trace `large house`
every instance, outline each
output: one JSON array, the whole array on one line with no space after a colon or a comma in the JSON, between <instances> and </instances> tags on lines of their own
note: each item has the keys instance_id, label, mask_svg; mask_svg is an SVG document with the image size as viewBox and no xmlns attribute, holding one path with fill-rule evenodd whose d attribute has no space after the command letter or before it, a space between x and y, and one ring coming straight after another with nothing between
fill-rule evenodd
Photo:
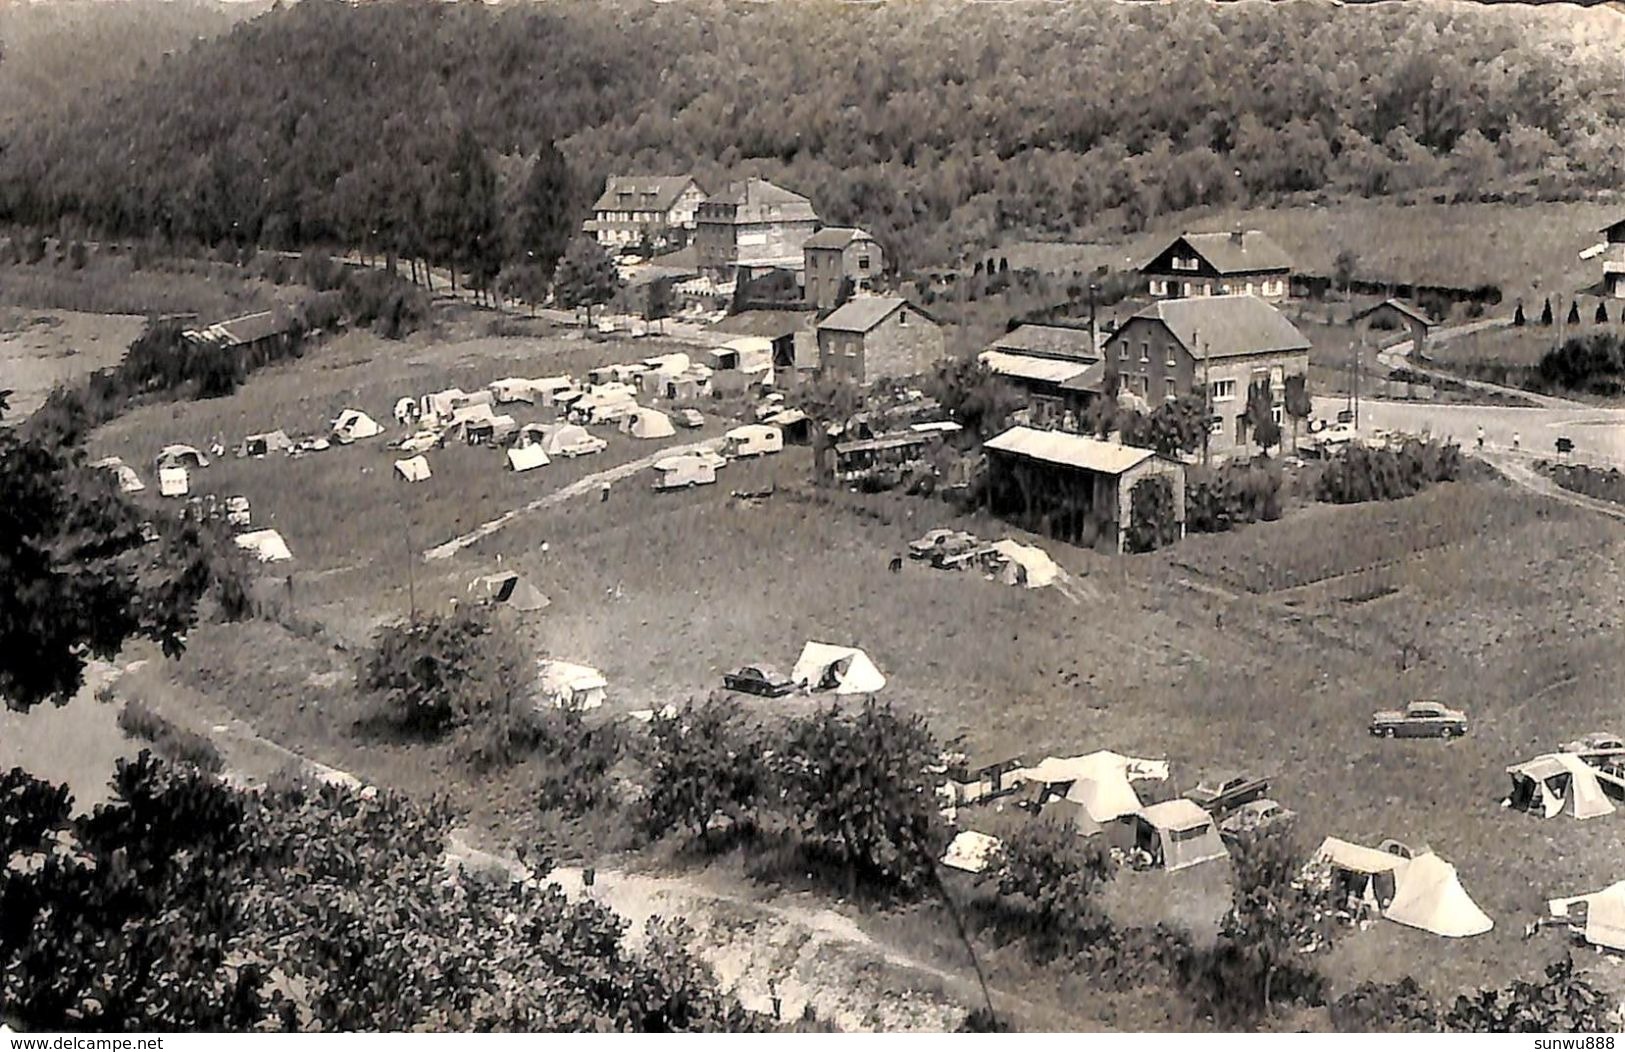
<instances>
[{"instance_id":1,"label":"large house","mask_svg":"<svg viewBox=\"0 0 1625 1052\"><path fill-rule=\"evenodd\" d=\"M883 377L898 378L924 373L945 356L945 338L937 321L918 306L898 297L860 296L844 304L816 326L820 375L867 385Z\"/></svg>"},{"instance_id":2,"label":"large house","mask_svg":"<svg viewBox=\"0 0 1625 1052\"><path fill-rule=\"evenodd\" d=\"M1120 377L1120 390L1136 394L1153 405L1189 392L1201 393L1205 383L1211 409L1209 451L1247 450L1250 436L1242 417L1251 385L1265 380L1270 384L1276 423L1283 423L1285 379L1292 376L1307 376L1310 342L1283 314L1257 296L1245 294L1159 301L1130 317L1106 342L1106 366Z\"/></svg>"},{"instance_id":3,"label":"large house","mask_svg":"<svg viewBox=\"0 0 1625 1052\"><path fill-rule=\"evenodd\" d=\"M1602 292L1606 297L1625 299L1625 218L1603 229L1605 244L1602 254Z\"/></svg>"},{"instance_id":4,"label":"large house","mask_svg":"<svg viewBox=\"0 0 1625 1052\"><path fill-rule=\"evenodd\" d=\"M718 282L729 282L761 271L780 269L800 272L804 265L804 246L817 230L820 221L808 198L754 177L703 201L697 210L695 243L701 273Z\"/></svg>"},{"instance_id":5,"label":"large house","mask_svg":"<svg viewBox=\"0 0 1625 1052\"><path fill-rule=\"evenodd\" d=\"M1176 238L1140 268L1147 281L1150 296L1171 299L1244 293L1271 299L1283 298L1289 295L1292 264L1286 253L1262 231L1238 230L1227 233L1186 233Z\"/></svg>"},{"instance_id":6,"label":"large house","mask_svg":"<svg viewBox=\"0 0 1625 1052\"><path fill-rule=\"evenodd\" d=\"M861 229L845 227L828 227L816 233L804 243L804 281L806 302L820 310L832 309L839 304L844 284L850 279L849 295L866 291L873 292L884 266L884 253L873 237Z\"/></svg>"},{"instance_id":7,"label":"large house","mask_svg":"<svg viewBox=\"0 0 1625 1052\"><path fill-rule=\"evenodd\" d=\"M1024 323L992 343L979 357L982 363L1012 386L1025 393L1028 404L1028 422L1039 427L1064 427L1069 413L1075 422L1088 402L1102 391L1104 375L1104 353L1088 322Z\"/></svg>"},{"instance_id":8,"label":"large house","mask_svg":"<svg viewBox=\"0 0 1625 1052\"><path fill-rule=\"evenodd\" d=\"M657 248L678 247L695 227L697 209L707 194L691 176L613 176L608 179L604 192L593 206L593 217L584 223L584 229L609 251L647 242Z\"/></svg>"}]
</instances>

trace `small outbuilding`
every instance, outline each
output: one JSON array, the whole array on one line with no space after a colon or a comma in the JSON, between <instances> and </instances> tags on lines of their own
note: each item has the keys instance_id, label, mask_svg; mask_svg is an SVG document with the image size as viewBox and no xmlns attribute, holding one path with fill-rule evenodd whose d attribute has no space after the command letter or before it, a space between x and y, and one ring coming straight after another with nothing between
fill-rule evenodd
<instances>
[{"instance_id":1,"label":"small outbuilding","mask_svg":"<svg viewBox=\"0 0 1625 1052\"><path fill-rule=\"evenodd\" d=\"M1219 836L1211 815L1192 801L1180 798L1144 807L1134 818L1136 847L1148 853L1156 864L1170 871L1185 869L1202 863L1228 857L1228 852Z\"/></svg>"},{"instance_id":2,"label":"small outbuilding","mask_svg":"<svg viewBox=\"0 0 1625 1052\"><path fill-rule=\"evenodd\" d=\"M1397 298L1390 298L1354 314L1353 321L1357 328L1365 330L1387 330L1407 332L1411 335L1412 349L1410 353L1418 358L1425 357L1426 344L1429 332L1437 323L1418 308Z\"/></svg>"},{"instance_id":3,"label":"small outbuilding","mask_svg":"<svg viewBox=\"0 0 1625 1052\"><path fill-rule=\"evenodd\" d=\"M880 691L886 685L886 678L861 649L808 641L791 672L791 681L812 691L832 690L839 695L870 694Z\"/></svg>"},{"instance_id":4,"label":"small outbuilding","mask_svg":"<svg viewBox=\"0 0 1625 1052\"><path fill-rule=\"evenodd\" d=\"M420 455L394 462L394 470L397 476L410 483L415 483L429 480L432 476L430 465L424 456Z\"/></svg>"}]
</instances>

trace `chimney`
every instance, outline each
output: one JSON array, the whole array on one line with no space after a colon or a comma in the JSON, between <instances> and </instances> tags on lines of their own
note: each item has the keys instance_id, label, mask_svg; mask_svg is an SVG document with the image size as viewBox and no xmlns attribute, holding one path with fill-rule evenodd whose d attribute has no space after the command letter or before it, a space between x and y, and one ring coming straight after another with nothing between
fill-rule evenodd
<instances>
[{"instance_id":1,"label":"chimney","mask_svg":"<svg viewBox=\"0 0 1625 1052\"><path fill-rule=\"evenodd\" d=\"M1244 238L1244 230L1238 226L1230 234L1230 239L1232 243L1239 246L1243 244Z\"/></svg>"}]
</instances>

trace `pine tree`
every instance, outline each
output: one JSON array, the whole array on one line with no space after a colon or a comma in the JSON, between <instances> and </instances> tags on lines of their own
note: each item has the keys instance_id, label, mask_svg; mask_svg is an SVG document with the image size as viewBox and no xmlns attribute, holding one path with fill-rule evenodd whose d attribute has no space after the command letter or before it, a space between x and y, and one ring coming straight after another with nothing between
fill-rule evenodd
<instances>
[{"instance_id":1,"label":"pine tree","mask_svg":"<svg viewBox=\"0 0 1625 1052\"><path fill-rule=\"evenodd\" d=\"M545 298L550 280L574 233L573 212L574 187L567 162L553 142L547 141L539 150L526 178L518 205L514 238L509 255L517 275L517 291L534 303Z\"/></svg>"},{"instance_id":2,"label":"pine tree","mask_svg":"<svg viewBox=\"0 0 1625 1052\"><path fill-rule=\"evenodd\" d=\"M1607 324L1609 320L1606 303L1605 301L1599 301L1596 310L1594 317L1594 323L1600 325Z\"/></svg>"},{"instance_id":3,"label":"pine tree","mask_svg":"<svg viewBox=\"0 0 1625 1052\"><path fill-rule=\"evenodd\" d=\"M609 303L623 284L614 263L600 245L593 238L579 237L570 243L554 274L553 285L556 298L562 307L573 310L582 307L587 309L587 324L592 324L592 307Z\"/></svg>"},{"instance_id":4,"label":"pine tree","mask_svg":"<svg viewBox=\"0 0 1625 1052\"><path fill-rule=\"evenodd\" d=\"M1547 297L1544 304L1540 319L1540 324L1544 326L1549 326L1553 324L1554 316L1551 300Z\"/></svg>"},{"instance_id":5,"label":"pine tree","mask_svg":"<svg viewBox=\"0 0 1625 1052\"><path fill-rule=\"evenodd\" d=\"M1576 326L1580 324L1581 318L1577 299L1571 301L1571 306L1567 318L1567 325Z\"/></svg>"},{"instance_id":6,"label":"pine tree","mask_svg":"<svg viewBox=\"0 0 1625 1052\"><path fill-rule=\"evenodd\" d=\"M1514 327L1522 327L1527 324L1523 305L1520 301L1516 306L1513 321Z\"/></svg>"}]
</instances>

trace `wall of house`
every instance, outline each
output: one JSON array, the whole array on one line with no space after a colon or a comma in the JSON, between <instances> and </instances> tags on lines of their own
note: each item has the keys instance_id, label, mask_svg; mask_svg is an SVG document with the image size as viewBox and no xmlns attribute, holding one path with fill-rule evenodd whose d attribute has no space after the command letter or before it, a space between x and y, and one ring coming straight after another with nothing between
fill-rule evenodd
<instances>
[{"instance_id":1,"label":"wall of house","mask_svg":"<svg viewBox=\"0 0 1625 1052\"><path fill-rule=\"evenodd\" d=\"M905 305L864 336L859 359L863 384L871 383L880 378L909 376L926 371L943 358L945 343L944 336L939 326L910 305Z\"/></svg>"},{"instance_id":2,"label":"wall of house","mask_svg":"<svg viewBox=\"0 0 1625 1052\"><path fill-rule=\"evenodd\" d=\"M1174 515L1179 527L1178 536L1183 539L1185 532L1185 470L1183 465L1158 457L1153 457L1132 468L1115 479L1115 490L1109 498L1113 507L1115 535L1112 539L1117 551L1123 552L1132 518L1132 491L1134 486L1143 479L1161 476L1168 478L1172 488ZM1110 477L1101 476L1103 482L1111 483Z\"/></svg>"},{"instance_id":3,"label":"wall of house","mask_svg":"<svg viewBox=\"0 0 1625 1052\"><path fill-rule=\"evenodd\" d=\"M735 229L737 263L755 263L792 259L799 262L803 259L805 242L816 232L816 221L809 219L792 221L780 220L736 224Z\"/></svg>"},{"instance_id":4,"label":"wall of house","mask_svg":"<svg viewBox=\"0 0 1625 1052\"><path fill-rule=\"evenodd\" d=\"M1235 293L1250 293L1265 299L1279 299L1287 297L1290 290L1289 275L1284 272L1221 277L1211 274L1180 273L1176 274L1148 274L1148 293L1155 298L1194 298Z\"/></svg>"},{"instance_id":5,"label":"wall of house","mask_svg":"<svg viewBox=\"0 0 1625 1052\"><path fill-rule=\"evenodd\" d=\"M1121 379L1121 390L1139 395L1152 407L1192 389L1195 371L1195 360L1163 323L1151 319L1135 318L1129 320L1106 344L1106 358L1109 368L1114 368Z\"/></svg>"},{"instance_id":6,"label":"wall of house","mask_svg":"<svg viewBox=\"0 0 1625 1052\"><path fill-rule=\"evenodd\" d=\"M1209 374L1213 412L1221 420L1209 436L1209 451L1214 454L1249 453L1255 451L1251 437L1238 420L1246 407L1247 392L1251 383L1268 378L1274 403L1274 416L1284 432L1290 432L1291 424L1284 410L1284 381L1287 376L1308 374L1308 351L1287 354L1270 354L1218 359L1213 362Z\"/></svg>"},{"instance_id":7,"label":"wall of house","mask_svg":"<svg viewBox=\"0 0 1625 1052\"><path fill-rule=\"evenodd\" d=\"M854 289L873 289L884 267L884 255L878 244L872 240L856 239L843 249L806 249L806 279L807 301L822 310L836 307L843 279L849 276L853 279Z\"/></svg>"}]
</instances>

